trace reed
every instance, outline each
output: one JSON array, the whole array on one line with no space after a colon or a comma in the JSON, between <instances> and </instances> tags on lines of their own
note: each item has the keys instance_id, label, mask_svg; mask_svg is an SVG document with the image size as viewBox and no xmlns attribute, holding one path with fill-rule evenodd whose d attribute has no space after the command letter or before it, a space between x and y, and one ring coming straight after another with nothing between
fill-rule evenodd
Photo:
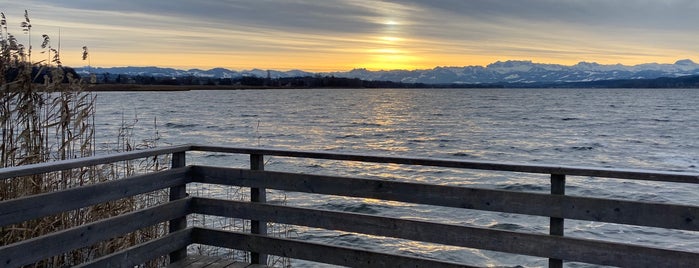
<instances>
[{"instance_id":1,"label":"reed","mask_svg":"<svg viewBox=\"0 0 699 268\"><path fill-rule=\"evenodd\" d=\"M61 64L59 51L51 46L49 35L42 35L41 53L48 53L47 59L32 63L31 56L32 45L24 46L8 31L6 15L0 12L0 98L2 102L0 109L0 126L2 133L0 148L0 167L7 167L90 156L95 154L95 95L86 90L86 82L66 72ZM4 180L0 184L0 200L6 200L79 186L123 178L145 170L158 170L168 166L161 163L167 159L150 158L139 162L127 162L108 165L95 166ZM161 203L167 201L167 193L161 191L101 204L14 225L0 227L0 246L9 244ZM168 229L164 223L45 260L33 265L39 267L60 267L74 265L164 235ZM129 125L123 124L116 151L132 150L136 147L128 132ZM31 38L31 23L27 11L21 24L22 31ZM143 266L161 266L163 259L148 263ZM142 146L155 146L156 139ZM43 84L35 83L43 79Z\"/></svg>"}]
</instances>

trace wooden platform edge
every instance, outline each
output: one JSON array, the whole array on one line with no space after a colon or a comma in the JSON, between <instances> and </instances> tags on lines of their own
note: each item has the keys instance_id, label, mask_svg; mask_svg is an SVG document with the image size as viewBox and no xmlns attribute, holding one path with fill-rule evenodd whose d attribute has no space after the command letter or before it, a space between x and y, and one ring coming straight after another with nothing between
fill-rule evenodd
<instances>
[{"instance_id":1,"label":"wooden platform edge","mask_svg":"<svg viewBox=\"0 0 699 268\"><path fill-rule=\"evenodd\" d=\"M211 268L264 268L269 266L258 265L254 265L249 263L236 261L217 256L193 255L189 254L185 259L171 264L166 267L169 268L204 268L202 267Z\"/></svg>"}]
</instances>

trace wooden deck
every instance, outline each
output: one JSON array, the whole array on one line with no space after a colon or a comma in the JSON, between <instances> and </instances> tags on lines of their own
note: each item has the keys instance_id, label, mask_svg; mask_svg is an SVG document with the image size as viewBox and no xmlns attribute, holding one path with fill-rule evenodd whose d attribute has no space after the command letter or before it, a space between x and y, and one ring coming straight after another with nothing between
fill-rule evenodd
<instances>
[{"instance_id":1,"label":"wooden deck","mask_svg":"<svg viewBox=\"0 0 699 268\"><path fill-rule=\"evenodd\" d=\"M269 266L234 261L225 258L208 256L196 255L188 255L185 259L172 263L166 267L171 268L265 268Z\"/></svg>"},{"instance_id":2,"label":"wooden deck","mask_svg":"<svg viewBox=\"0 0 699 268\"><path fill-rule=\"evenodd\" d=\"M694 248L679 249L624 242L577 238L566 234L565 221L576 220L688 231L699 240L699 207L696 200L679 203L655 202L567 195L565 190L568 177L600 178L656 182L660 194L666 184L672 187L681 184L691 187L699 186L699 173L543 165L427 158L199 145L184 145L0 169L0 180L95 166L171 154L171 169L121 179L0 201L0 228L7 228L44 217L161 190L169 191L169 200L135 211L61 230L30 239L0 246L0 267L20 267L27 266L158 224L168 226L168 234L82 263L79 267L131 267L169 255L172 267L266 267L268 255L353 267L468 267L469 263L453 263L448 260L430 259L388 251L380 252L359 248L268 236L265 223L278 223L396 238L466 248L479 249L548 258L550 267L561 267L565 261L624 267L696 267L699 262L699 252ZM550 193L479 188L315 174L266 171L264 159L269 156L341 161L428 166L443 169L471 169L506 172L513 176L523 173L540 174L544 185L549 180ZM297 207L265 202L267 189L313 194L375 199L481 211L546 217L550 219L549 233L501 230L494 228L464 226L435 221L423 221L377 215ZM249 155L250 168L219 167L186 164L185 154L192 151ZM189 183L224 185L250 189L250 201L239 201L186 194ZM251 221L250 231L242 232L188 225L186 218L191 213ZM187 255L187 246L197 244L249 252L251 264L230 261L222 258Z\"/></svg>"}]
</instances>

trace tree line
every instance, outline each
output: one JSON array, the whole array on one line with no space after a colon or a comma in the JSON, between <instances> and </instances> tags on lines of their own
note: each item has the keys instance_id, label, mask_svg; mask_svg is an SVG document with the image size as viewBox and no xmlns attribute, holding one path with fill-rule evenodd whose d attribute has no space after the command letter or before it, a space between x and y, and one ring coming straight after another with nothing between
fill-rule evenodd
<instances>
[{"instance_id":1,"label":"tree line","mask_svg":"<svg viewBox=\"0 0 699 268\"><path fill-rule=\"evenodd\" d=\"M454 84L438 84L408 83L389 81L384 81L364 80L357 78L350 78L318 75L314 76L308 76L276 78L252 76L245 76L233 78L225 78L203 77L189 75L173 77L146 75L135 75L102 73L96 75L92 80L98 84L124 84L147 85L159 85L200 86L204 85L215 86L235 86L258 87L285 88L397 88L423 88L466 87L494 87L494 85Z\"/></svg>"},{"instance_id":2,"label":"tree line","mask_svg":"<svg viewBox=\"0 0 699 268\"><path fill-rule=\"evenodd\" d=\"M48 79L52 79L53 68L61 68L62 72L66 74L63 78L63 83L67 82L69 76L80 79L90 84L117 84L150 85L195 86L229 86L271 88L504 88L508 87L551 88L699 88L699 76L696 75L670 78L666 77L651 79L631 79L578 82L543 83L502 83L480 84L439 84L409 83L386 81L363 80L358 78L350 78L318 75L310 76L275 78L252 76L245 76L234 78L201 77L190 75L171 77L165 76L143 75L113 74L108 73L85 75L81 76L73 68L67 67L34 67L32 73L32 82L42 84ZM19 75L21 70L17 68L6 68L4 80L12 81Z\"/></svg>"}]
</instances>

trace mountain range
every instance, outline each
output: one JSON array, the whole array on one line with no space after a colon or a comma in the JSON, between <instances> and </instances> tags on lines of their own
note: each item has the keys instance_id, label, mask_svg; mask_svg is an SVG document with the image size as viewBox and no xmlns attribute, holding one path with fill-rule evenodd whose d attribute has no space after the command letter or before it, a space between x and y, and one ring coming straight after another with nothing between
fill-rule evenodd
<instances>
[{"instance_id":1,"label":"mountain range","mask_svg":"<svg viewBox=\"0 0 699 268\"><path fill-rule=\"evenodd\" d=\"M498 61L485 66L443 67L437 67L432 69L372 71L365 69L356 69L344 72L334 72L316 73L299 70L284 71L255 69L243 71L238 71L221 68L216 68L208 70L195 69L183 70L170 68L150 67L112 67L108 68L94 67L90 68L86 67L75 68L76 72L82 75L92 73L99 75L107 74L116 75L167 77L179 77L188 76L217 78L264 77L279 78L313 76L330 76L348 78L358 78L364 80L401 82L406 83L443 84L467 84L512 83L520 84L535 83L561 83L635 79L653 79L663 77L677 77L693 75L699 75L699 64L685 58L672 64L649 63L630 66L618 64L607 65L590 62L582 62L572 65L549 64L518 60Z\"/></svg>"}]
</instances>

